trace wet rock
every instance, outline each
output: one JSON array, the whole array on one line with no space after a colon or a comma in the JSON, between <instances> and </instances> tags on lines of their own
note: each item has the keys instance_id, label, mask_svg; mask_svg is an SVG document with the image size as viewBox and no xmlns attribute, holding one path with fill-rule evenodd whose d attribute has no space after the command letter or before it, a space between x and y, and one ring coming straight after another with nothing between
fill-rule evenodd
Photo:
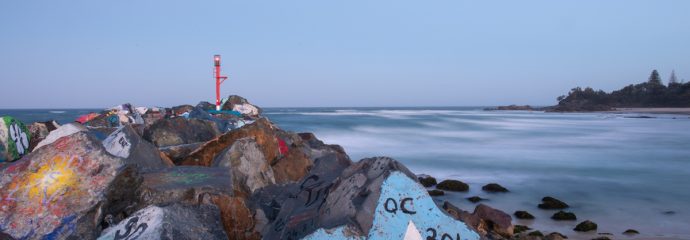
<instances>
[{"instance_id":1,"label":"wet rock","mask_svg":"<svg viewBox=\"0 0 690 240\"><path fill-rule=\"evenodd\" d=\"M217 207L208 205L190 206L185 206L177 204L166 206L150 206L136 212L131 216L114 226L104 230L102 234L98 239L171 239L227 239L226 233L223 229L220 219L220 215Z\"/></svg>"},{"instance_id":2,"label":"wet rock","mask_svg":"<svg viewBox=\"0 0 690 240\"><path fill-rule=\"evenodd\" d=\"M152 143L158 147L162 147L185 144L208 141L219 135L220 133L215 123L211 121L196 119L175 118L171 119L162 119L157 121L153 124L145 128L143 138Z\"/></svg>"},{"instance_id":3,"label":"wet rock","mask_svg":"<svg viewBox=\"0 0 690 240\"><path fill-rule=\"evenodd\" d=\"M593 240L610 240L612 239L606 236L600 236L592 239Z\"/></svg>"},{"instance_id":4,"label":"wet rock","mask_svg":"<svg viewBox=\"0 0 690 240\"><path fill-rule=\"evenodd\" d=\"M574 231L585 232L596 230L597 230L597 224L588 220L587 220L580 223L573 229Z\"/></svg>"},{"instance_id":5,"label":"wet rock","mask_svg":"<svg viewBox=\"0 0 690 240\"><path fill-rule=\"evenodd\" d=\"M230 171L233 179L233 186L237 187L236 190L244 192L250 195L258 189L270 185L275 184L275 179L273 171L264 156L255 140L251 138L243 138L234 142L231 147L227 149L216 157L211 165L214 167L222 167Z\"/></svg>"},{"instance_id":6,"label":"wet rock","mask_svg":"<svg viewBox=\"0 0 690 240\"><path fill-rule=\"evenodd\" d=\"M449 191L460 191L464 192L469 190L469 185L463 182L456 180L444 180L436 185L436 188L439 189Z\"/></svg>"},{"instance_id":7,"label":"wet rock","mask_svg":"<svg viewBox=\"0 0 690 240\"><path fill-rule=\"evenodd\" d=\"M535 217L528 212L526 211L515 211L514 214L515 217L519 219L534 219Z\"/></svg>"},{"instance_id":8,"label":"wet rock","mask_svg":"<svg viewBox=\"0 0 690 240\"><path fill-rule=\"evenodd\" d=\"M80 124L76 123L69 123L63 125L52 131L41 141L37 144L34 150L46 145L50 144L54 142L60 138L65 136L69 136L75 133L89 131L85 127Z\"/></svg>"},{"instance_id":9,"label":"wet rock","mask_svg":"<svg viewBox=\"0 0 690 240\"><path fill-rule=\"evenodd\" d=\"M98 236L105 215L119 216L128 215L128 208L135 198L134 194L140 182L137 169L128 163L126 159L115 157L108 153L96 138L84 131L60 138L51 144L37 149L20 160L2 169L0 175L0 227L6 233L16 238L25 239L39 239L94 238Z\"/></svg>"},{"instance_id":10,"label":"wet rock","mask_svg":"<svg viewBox=\"0 0 690 240\"><path fill-rule=\"evenodd\" d=\"M638 231L634 229L627 229L627 230L623 232L623 234L628 235L634 235L639 234L639 231Z\"/></svg>"},{"instance_id":11,"label":"wet rock","mask_svg":"<svg viewBox=\"0 0 690 240\"><path fill-rule=\"evenodd\" d=\"M663 214L666 215L673 215L677 212L673 211L664 211Z\"/></svg>"},{"instance_id":12,"label":"wet rock","mask_svg":"<svg viewBox=\"0 0 690 240\"><path fill-rule=\"evenodd\" d=\"M553 232L545 236L545 239L548 240L560 240L567 239L568 237L560 233L557 232Z\"/></svg>"},{"instance_id":13,"label":"wet rock","mask_svg":"<svg viewBox=\"0 0 690 240\"><path fill-rule=\"evenodd\" d=\"M443 196L445 194L444 191L439 190L435 189L431 190L429 190L428 193L430 196Z\"/></svg>"},{"instance_id":14,"label":"wet rock","mask_svg":"<svg viewBox=\"0 0 690 240\"><path fill-rule=\"evenodd\" d=\"M483 190L487 192L494 192L492 193L501 192L509 192L509 190L500 185L496 183L490 183L488 184L483 186L482 189Z\"/></svg>"},{"instance_id":15,"label":"wet rock","mask_svg":"<svg viewBox=\"0 0 690 240\"><path fill-rule=\"evenodd\" d=\"M134 128L130 125L123 125L112 133L103 141L103 145L106 151L111 154L118 157L127 159L128 164L129 163L135 164L140 171L144 172L174 166L174 165L169 159L161 157L162 155L155 146L141 138L139 134L135 132Z\"/></svg>"},{"instance_id":16,"label":"wet rock","mask_svg":"<svg viewBox=\"0 0 690 240\"><path fill-rule=\"evenodd\" d=\"M564 209L569 207L569 205L555 198L548 196L543 198L542 199L542 203L538 205L539 208L544 209Z\"/></svg>"},{"instance_id":17,"label":"wet rock","mask_svg":"<svg viewBox=\"0 0 690 240\"><path fill-rule=\"evenodd\" d=\"M31 134L28 128L20 121L8 116L0 117L0 162L8 161L9 162L14 161L29 153L30 149Z\"/></svg>"},{"instance_id":18,"label":"wet rock","mask_svg":"<svg viewBox=\"0 0 690 240\"><path fill-rule=\"evenodd\" d=\"M471 214L468 212L460 209L448 202L444 202L443 207L449 214L455 218L464 222L473 229L484 236L492 236L492 238L510 238L514 233L514 227L512 224L512 218L507 214L499 210L495 209L483 204L479 204Z\"/></svg>"},{"instance_id":19,"label":"wet rock","mask_svg":"<svg viewBox=\"0 0 690 240\"><path fill-rule=\"evenodd\" d=\"M488 200L477 196L473 196L468 198L467 199L467 200L473 203L476 203L484 200Z\"/></svg>"},{"instance_id":20,"label":"wet rock","mask_svg":"<svg viewBox=\"0 0 690 240\"><path fill-rule=\"evenodd\" d=\"M425 187L431 187L437 184L437 180L433 177L428 175L421 174L423 175L418 175L418 179L421 184Z\"/></svg>"},{"instance_id":21,"label":"wet rock","mask_svg":"<svg viewBox=\"0 0 690 240\"><path fill-rule=\"evenodd\" d=\"M401 164L389 158L381 157L364 159L344 170L328 189L327 196L320 201L313 202L309 197L309 190L297 194L307 200L301 204L315 207L319 211L306 211L288 206L282 206L281 212L275 220L265 228L263 237L267 239L279 239L298 238L311 239L344 238L395 239L402 239L406 236L420 236L422 232L426 235L440 237L446 235L453 238L478 239L478 235L469 229L464 223L455 221L438 209L423 187L417 183L415 176ZM319 196L312 188L311 199ZM283 215L283 209L287 209L292 214ZM308 182L309 186L314 187L313 182Z\"/></svg>"},{"instance_id":22,"label":"wet rock","mask_svg":"<svg viewBox=\"0 0 690 240\"><path fill-rule=\"evenodd\" d=\"M45 122L36 122L32 124L28 127L31 137L29 143L29 151L33 151L33 149L37 146L39 142L45 139L51 131L55 130L60 126L57 122L53 121L47 121Z\"/></svg>"},{"instance_id":23,"label":"wet rock","mask_svg":"<svg viewBox=\"0 0 690 240\"><path fill-rule=\"evenodd\" d=\"M571 212L559 211L552 215L551 219L559 221L562 220L576 220L576 215L573 213Z\"/></svg>"},{"instance_id":24,"label":"wet rock","mask_svg":"<svg viewBox=\"0 0 690 240\"><path fill-rule=\"evenodd\" d=\"M531 228L527 226L521 225L514 225L514 234L517 234L528 231L529 230L531 230Z\"/></svg>"},{"instance_id":25,"label":"wet rock","mask_svg":"<svg viewBox=\"0 0 690 240\"><path fill-rule=\"evenodd\" d=\"M544 235L539 231L533 231L529 233L528 232L528 236L543 237Z\"/></svg>"},{"instance_id":26,"label":"wet rock","mask_svg":"<svg viewBox=\"0 0 690 240\"><path fill-rule=\"evenodd\" d=\"M199 143L195 143L185 144L172 146L162 147L158 149L174 162L172 163L178 164L192 152L200 147L203 143L204 142L197 142Z\"/></svg>"}]
</instances>

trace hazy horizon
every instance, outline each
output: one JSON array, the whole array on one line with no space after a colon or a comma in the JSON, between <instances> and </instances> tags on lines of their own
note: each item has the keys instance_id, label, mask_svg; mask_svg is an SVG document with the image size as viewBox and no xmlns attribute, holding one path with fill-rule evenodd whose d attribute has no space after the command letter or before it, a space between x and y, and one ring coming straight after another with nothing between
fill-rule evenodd
<instances>
[{"instance_id":1,"label":"hazy horizon","mask_svg":"<svg viewBox=\"0 0 690 240\"><path fill-rule=\"evenodd\" d=\"M213 100L212 58L213 54L222 54L224 74L230 77L222 87L222 96L237 94L262 107L394 107L417 106L492 106L513 104L543 106L556 104L556 98L577 86L611 91L633 83L644 82L652 69L658 69L665 83L674 69L679 79L690 80L690 48L686 47L690 40L689 1L672 1L626 0L559 2L541 0L488 2L458 1L418 2L410 1L365 1L331 2L309 1L265 3L261 2L213 1L202 4L166 1L149 1L97 2L9 1L0 3L0 80L5 100L0 103L2 109L100 108L128 102L141 106L172 106Z\"/></svg>"}]
</instances>

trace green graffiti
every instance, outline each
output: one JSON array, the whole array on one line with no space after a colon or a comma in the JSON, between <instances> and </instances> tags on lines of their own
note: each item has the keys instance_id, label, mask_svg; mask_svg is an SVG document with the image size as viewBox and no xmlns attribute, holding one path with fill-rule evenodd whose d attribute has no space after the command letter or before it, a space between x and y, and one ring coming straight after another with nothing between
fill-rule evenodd
<instances>
[{"instance_id":1,"label":"green graffiti","mask_svg":"<svg viewBox=\"0 0 690 240\"><path fill-rule=\"evenodd\" d=\"M8 160L12 161L18 159L22 156L28 153L29 149L30 133L27 128L22 122L18 121L11 117L6 116L1 118L3 119L7 130L7 147L6 151L9 153L9 159Z\"/></svg>"},{"instance_id":2,"label":"green graffiti","mask_svg":"<svg viewBox=\"0 0 690 240\"><path fill-rule=\"evenodd\" d=\"M170 174L171 177L177 182L187 184L193 184L197 183L202 182L209 178L210 177L206 174L202 173L185 173L175 172Z\"/></svg>"}]
</instances>

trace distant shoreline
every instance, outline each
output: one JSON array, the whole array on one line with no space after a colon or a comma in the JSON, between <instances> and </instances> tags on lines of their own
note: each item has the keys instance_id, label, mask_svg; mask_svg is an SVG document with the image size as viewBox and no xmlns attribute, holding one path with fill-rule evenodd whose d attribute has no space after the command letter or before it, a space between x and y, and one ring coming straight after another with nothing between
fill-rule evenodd
<instances>
[{"instance_id":1,"label":"distant shoreline","mask_svg":"<svg viewBox=\"0 0 690 240\"><path fill-rule=\"evenodd\" d=\"M660 107L658 108L614 108L614 110L606 111L602 111L600 112L617 113L632 113L655 114L675 114L690 115L690 108L666 108Z\"/></svg>"}]
</instances>

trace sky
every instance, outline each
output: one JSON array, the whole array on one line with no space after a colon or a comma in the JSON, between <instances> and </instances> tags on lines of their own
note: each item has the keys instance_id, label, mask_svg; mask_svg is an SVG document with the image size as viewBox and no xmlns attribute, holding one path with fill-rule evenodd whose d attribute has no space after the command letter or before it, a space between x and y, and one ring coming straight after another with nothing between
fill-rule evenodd
<instances>
[{"instance_id":1,"label":"sky","mask_svg":"<svg viewBox=\"0 0 690 240\"><path fill-rule=\"evenodd\" d=\"M128 102L138 106L170 106L215 100L212 55L222 54L223 73L230 77L222 86L222 95L238 94L263 107L458 106L487 106L511 104L554 105L557 97L579 85L611 91L632 83L645 82L652 69L658 69L665 82L673 69L680 79L690 79L690 1L651 0L505 1L410 1L404 0L300 1L175 1L171 0L93 1L0 1L0 97L0 108L101 108Z\"/></svg>"}]
</instances>

